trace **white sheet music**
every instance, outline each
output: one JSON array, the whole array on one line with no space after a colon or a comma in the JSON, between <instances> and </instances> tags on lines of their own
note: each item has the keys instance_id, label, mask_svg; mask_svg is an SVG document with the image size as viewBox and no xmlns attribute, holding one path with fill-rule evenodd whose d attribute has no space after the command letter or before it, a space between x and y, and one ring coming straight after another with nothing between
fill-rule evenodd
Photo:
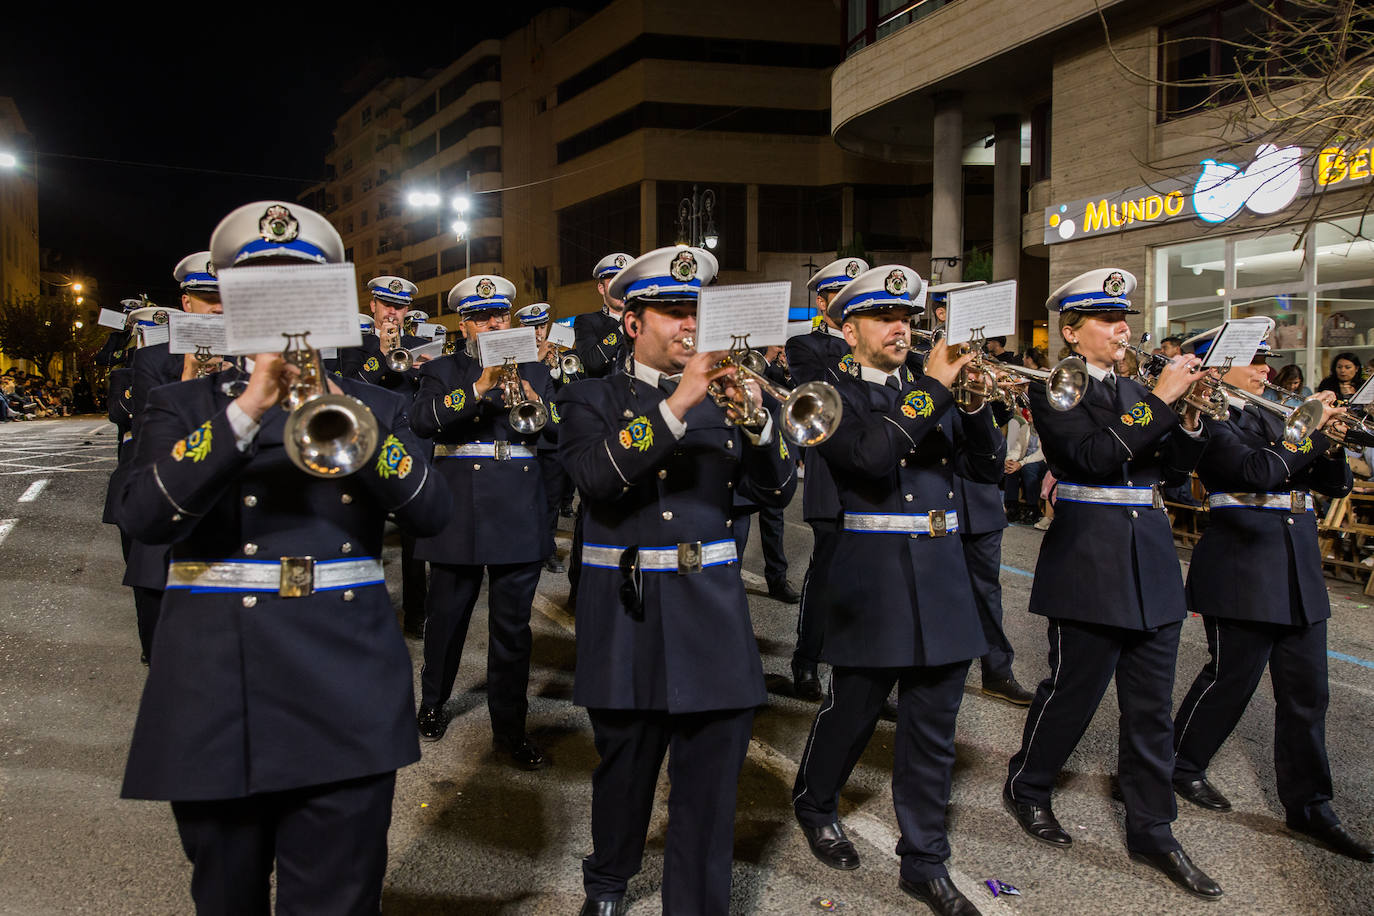
<instances>
[{"instance_id":1,"label":"white sheet music","mask_svg":"<svg viewBox=\"0 0 1374 916\"><path fill-rule=\"evenodd\" d=\"M788 323L787 328L787 335L788 339L805 334L811 333L814 329L813 324L809 321L793 321Z\"/></svg>"},{"instance_id":2,"label":"white sheet music","mask_svg":"<svg viewBox=\"0 0 1374 916\"><path fill-rule=\"evenodd\" d=\"M101 307L97 324L104 327L120 330L125 328L126 318L123 313Z\"/></svg>"},{"instance_id":3,"label":"white sheet music","mask_svg":"<svg viewBox=\"0 0 1374 916\"><path fill-rule=\"evenodd\" d=\"M1223 367L1229 357L1234 365L1249 365L1260 344L1274 323L1266 317L1258 316L1249 318L1231 319L1224 323L1214 342L1205 354L1202 365L1206 368Z\"/></svg>"},{"instance_id":4,"label":"white sheet music","mask_svg":"<svg viewBox=\"0 0 1374 916\"><path fill-rule=\"evenodd\" d=\"M227 330L227 351L230 355L281 351L288 342L283 334L309 332L308 343L312 348L361 346L354 265L347 264L243 267L223 270L219 278Z\"/></svg>"},{"instance_id":5,"label":"white sheet music","mask_svg":"<svg viewBox=\"0 0 1374 916\"><path fill-rule=\"evenodd\" d=\"M415 332L415 336L432 340L441 339L447 334L447 329L443 325L429 322L425 322L418 325Z\"/></svg>"},{"instance_id":6,"label":"white sheet music","mask_svg":"<svg viewBox=\"0 0 1374 916\"><path fill-rule=\"evenodd\" d=\"M157 325L155 326L142 326L138 328L138 332L141 342L140 346L153 346L169 342L169 327L166 325Z\"/></svg>"},{"instance_id":7,"label":"white sheet music","mask_svg":"<svg viewBox=\"0 0 1374 916\"><path fill-rule=\"evenodd\" d=\"M480 363L483 368L502 365L506 358L513 358L518 363L538 361L538 349L533 326L479 333L477 339Z\"/></svg>"},{"instance_id":8,"label":"white sheet music","mask_svg":"<svg viewBox=\"0 0 1374 916\"><path fill-rule=\"evenodd\" d=\"M207 346L211 354L220 355L226 352L225 322L222 315L210 314L197 314L176 311L169 313L169 352L175 354L195 353L198 346Z\"/></svg>"},{"instance_id":9,"label":"white sheet music","mask_svg":"<svg viewBox=\"0 0 1374 916\"><path fill-rule=\"evenodd\" d=\"M1017 285L1015 279L982 286L953 290L948 293L946 332L946 342L952 344L970 342L973 329L982 329L983 336L990 337L1014 334L1016 330L1015 318Z\"/></svg>"},{"instance_id":10,"label":"white sheet music","mask_svg":"<svg viewBox=\"0 0 1374 916\"><path fill-rule=\"evenodd\" d=\"M572 327L568 325L554 323L550 325L548 339L558 345L565 347L573 347L575 344L575 333Z\"/></svg>"},{"instance_id":11,"label":"white sheet music","mask_svg":"<svg viewBox=\"0 0 1374 916\"><path fill-rule=\"evenodd\" d=\"M1374 402L1374 375L1371 375L1370 379L1366 381L1354 395L1349 399L1348 404L1353 405L1367 405Z\"/></svg>"},{"instance_id":12,"label":"white sheet music","mask_svg":"<svg viewBox=\"0 0 1374 916\"><path fill-rule=\"evenodd\" d=\"M733 338L747 336L749 346L753 348L784 344L788 336L788 318L791 295L791 281L705 287L700 292L697 314L696 349L701 352L731 349Z\"/></svg>"}]
</instances>

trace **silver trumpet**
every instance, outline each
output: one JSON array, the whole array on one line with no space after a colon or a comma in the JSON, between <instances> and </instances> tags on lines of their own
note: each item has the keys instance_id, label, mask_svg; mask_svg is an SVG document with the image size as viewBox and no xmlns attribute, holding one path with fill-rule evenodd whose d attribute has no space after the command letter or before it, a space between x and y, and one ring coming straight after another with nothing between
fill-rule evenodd
<instances>
[{"instance_id":1,"label":"silver trumpet","mask_svg":"<svg viewBox=\"0 0 1374 916\"><path fill-rule=\"evenodd\" d=\"M223 368L217 364L221 357L212 353L209 345L196 345L193 356L194 364L194 373L193 378L202 378L214 374Z\"/></svg>"},{"instance_id":2,"label":"silver trumpet","mask_svg":"<svg viewBox=\"0 0 1374 916\"><path fill-rule=\"evenodd\" d=\"M500 382L506 404L510 406L508 420L511 427L518 433L527 434L538 432L546 425L549 416L547 408L539 401L526 398L517 362L512 358L507 357L501 369Z\"/></svg>"},{"instance_id":3,"label":"silver trumpet","mask_svg":"<svg viewBox=\"0 0 1374 916\"><path fill-rule=\"evenodd\" d=\"M807 382L793 389L779 385L766 377L767 363L759 353L741 344L727 353L716 367L735 366L737 381L754 380L762 391L781 404L780 426L783 435L797 445L806 447L818 445L830 438L839 426L843 412L843 402L833 385L820 381ZM734 411L740 418L735 424L743 426L760 426L766 422L768 411L748 393L748 389L742 384L734 386L740 394L737 399L726 396L724 383L716 379L708 385L708 392L717 405ZM694 337L686 336L681 340L686 349L695 350Z\"/></svg>"},{"instance_id":4,"label":"silver trumpet","mask_svg":"<svg viewBox=\"0 0 1374 916\"><path fill-rule=\"evenodd\" d=\"M325 373L318 350L309 346L306 333L284 334L288 342L282 354L283 360L299 369L299 374L287 387L282 407L289 412L283 432L284 444L288 458L300 469L313 476L328 478L347 476L360 469L376 451L379 435L378 424L370 408L360 400L346 395L328 393Z\"/></svg>"},{"instance_id":5,"label":"silver trumpet","mask_svg":"<svg viewBox=\"0 0 1374 916\"><path fill-rule=\"evenodd\" d=\"M957 406L967 409L977 398L1000 403L1007 407L1028 406L1024 390L1032 380L1044 384L1048 404L1057 411L1068 411L1080 402L1086 391L1089 378L1085 362L1077 356L1066 357L1050 369L1030 368L988 359L975 338L974 358L961 370L952 390ZM915 329L914 334L932 343L944 336L942 331L930 331ZM898 339L898 350L910 348L905 339ZM972 377L975 372L980 376L976 380Z\"/></svg>"},{"instance_id":6,"label":"silver trumpet","mask_svg":"<svg viewBox=\"0 0 1374 916\"><path fill-rule=\"evenodd\" d=\"M1183 413L1188 406L1213 419L1224 420L1229 416L1229 406L1220 381L1205 374L1192 384L1175 404L1176 411ZM1135 354L1138 360L1137 378L1147 387L1153 389L1161 373L1171 361L1161 354L1155 354L1141 347L1130 344L1128 336L1112 341L1117 345ZM1141 335L1141 344L1147 344L1153 337L1148 331Z\"/></svg>"},{"instance_id":7,"label":"silver trumpet","mask_svg":"<svg viewBox=\"0 0 1374 916\"><path fill-rule=\"evenodd\" d=\"M556 361L551 364L551 369L555 364L565 376L582 374L585 370L584 364L571 348L554 343L555 353L557 357Z\"/></svg>"},{"instance_id":8,"label":"silver trumpet","mask_svg":"<svg viewBox=\"0 0 1374 916\"><path fill-rule=\"evenodd\" d=\"M390 350L386 355L386 362L389 369L393 372L400 373L405 372L412 368L419 357L425 356L435 358L443 355L445 340L441 339L410 349L399 347Z\"/></svg>"},{"instance_id":9,"label":"silver trumpet","mask_svg":"<svg viewBox=\"0 0 1374 916\"><path fill-rule=\"evenodd\" d=\"M1290 407L1224 381L1217 381L1224 398L1228 394L1284 418L1283 440L1296 444L1320 429L1324 413L1323 403L1315 398L1307 400L1295 407ZM1327 436L1339 442L1344 442L1344 436L1328 429ZM1366 432L1374 431L1361 425Z\"/></svg>"}]
</instances>

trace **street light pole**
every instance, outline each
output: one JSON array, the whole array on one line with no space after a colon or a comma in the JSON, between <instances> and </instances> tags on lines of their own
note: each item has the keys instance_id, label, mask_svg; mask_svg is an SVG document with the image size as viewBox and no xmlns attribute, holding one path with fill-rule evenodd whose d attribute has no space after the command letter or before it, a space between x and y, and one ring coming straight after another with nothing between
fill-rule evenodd
<instances>
[{"instance_id":1,"label":"street light pole","mask_svg":"<svg viewBox=\"0 0 1374 916\"><path fill-rule=\"evenodd\" d=\"M700 190L694 183L690 197L685 198L680 202L678 218L678 244L715 249L719 242L719 237L714 220L715 192L711 189Z\"/></svg>"}]
</instances>

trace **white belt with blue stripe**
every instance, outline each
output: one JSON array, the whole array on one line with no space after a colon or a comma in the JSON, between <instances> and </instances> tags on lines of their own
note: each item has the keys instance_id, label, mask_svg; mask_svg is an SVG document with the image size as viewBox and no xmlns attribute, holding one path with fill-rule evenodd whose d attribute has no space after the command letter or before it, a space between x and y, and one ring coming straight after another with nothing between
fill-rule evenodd
<instances>
[{"instance_id":1,"label":"white belt with blue stripe","mask_svg":"<svg viewBox=\"0 0 1374 916\"><path fill-rule=\"evenodd\" d=\"M683 542L673 546L637 549L634 567L644 571L663 571L684 574L699 571L704 568L734 563L737 559L736 544L732 538L711 542ZM583 544L581 561L584 566L619 570L628 547L612 545Z\"/></svg>"},{"instance_id":2,"label":"white belt with blue stripe","mask_svg":"<svg viewBox=\"0 0 1374 916\"><path fill-rule=\"evenodd\" d=\"M1163 501L1157 489L1153 487L1098 486L1067 483L1061 481L1056 485L1055 494L1057 500L1062 501L1130 507L1163 508Z\"/></svg>"},{"instance_id":3,"label":"white belt with blue stripe","mask_svg":"<svg viewBox=\"0 0 1374 916\"><path fill-rule=\"evenodd\" d=\"M382 562L377 558L342 559L317 561L310 557L284 557L279 561L222 561L214 562L180 561L169 564L166 589L189 590L193 592L274 592L283 597L302 597L317 591L334 590L367 585L385 584Z\"/></svg>"},{"instance_id":4,"label":"white belt with blue stripe","mask_svg":"<svg viewBox=\"0 0 1374 916\"><path fill-rule=\"evenodd\" d=\"M487 458L497 460L530 459L535 457L535 453L528 447L503 441L457 444L436 444L434 448L434 457L468 457Z\"/></svg>"},{"instance_id":5,"label":"white belt with blue stripe","mask_svg":"<svg viewBox=\"0 0 1374 916\"><path fill-rule=\"evenodd\" d=\"M956 510L934 510L926 513L913 514L863 513L844 512L842 529L850 532L924 534L936 537L959 531Z\"/></svg>"},{"instance_id":6,"label":"white belt with blue stripe","mask_svg":"<svg viewBox=\"0 0 1374 916\"><path fill-rule=\"evenodd\" d=\"M1253 508L1277 510L1296 513L1307 511L1315 511L1315 501L1309 492L1295 490L1286 492L1252 493L1212 493L1207 498L1208 509L1231 508Z\"/></svg>"}]
</instances>

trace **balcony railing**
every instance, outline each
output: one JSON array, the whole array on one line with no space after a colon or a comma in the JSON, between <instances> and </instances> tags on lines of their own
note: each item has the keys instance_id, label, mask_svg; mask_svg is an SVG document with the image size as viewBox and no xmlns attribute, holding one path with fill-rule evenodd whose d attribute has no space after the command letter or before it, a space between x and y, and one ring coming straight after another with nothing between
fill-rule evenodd
<instances>
[{"instance_id":1,"label":"balcony railing","mask_svg":"<svg viewBox=\"0 0 1374 916\"><path fill-rule=\"evenodd\" d=\"M841 0L845 33L843 37L846 57L888 35L957 0Z\"/></svg>"}]
</instances>

